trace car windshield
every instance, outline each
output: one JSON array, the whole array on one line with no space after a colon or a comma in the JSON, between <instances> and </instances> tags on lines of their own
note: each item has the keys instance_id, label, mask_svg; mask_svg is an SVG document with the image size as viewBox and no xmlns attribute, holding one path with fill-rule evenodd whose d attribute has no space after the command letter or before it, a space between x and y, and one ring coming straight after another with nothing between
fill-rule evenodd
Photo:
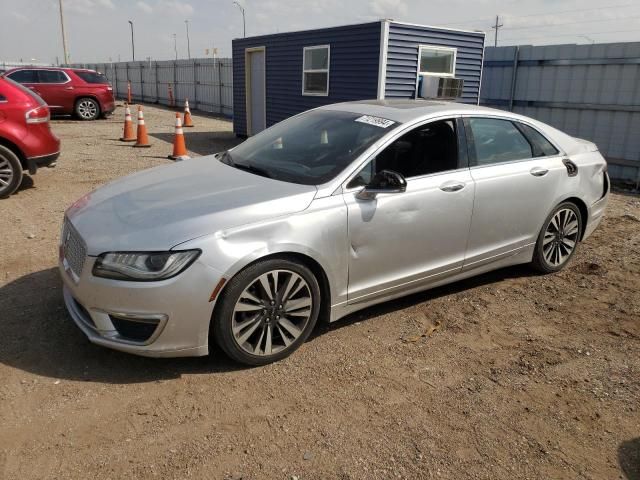
<instances>
[{"instance_id":1,"label":"car windshield","mask_svg":"<svg viewBox=\"0 0 640 480\"><path fill-rule=\"evenodd\" d=\"M253 173L275 179L299 184L314 185L322 184L332 179L375 142L390 131L389 127L398 126L396 122L376 117L341 111L315 110L284 121L250 138L221 157L221 161L237 168L244 169Z\"/></svg>"},{"instance_id":2,"label":"car windshield","mask_svg":"<svg viewBox=\"0 0 640 480\"><path fill-rule=\"evenodd\" d=\"M96 72L88 71L75 71L76 75L77 75L83 80L88 83L93 84L108 84L109 82L107 78L104 74Z\"/></svg>"}]
</instances>

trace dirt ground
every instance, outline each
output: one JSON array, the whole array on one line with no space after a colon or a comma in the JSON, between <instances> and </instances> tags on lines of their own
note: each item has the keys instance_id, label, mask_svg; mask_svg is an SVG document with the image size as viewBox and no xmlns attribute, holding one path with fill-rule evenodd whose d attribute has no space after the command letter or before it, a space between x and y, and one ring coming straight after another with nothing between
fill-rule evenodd
<instances>
[{"instance_id":1,"label":"dirt ground","mask_svg":"<svg viewBox=\"0 0 640 480\"><path fill-rule=\"evenodd\" d=\"M80 478L341 479L441 478L446 479L640 479L640 197L613 195L603 225L579 249L570 266L559 274L539 277L526 268L511 268L371 308L320 330L291 357L274 365L249 369L233 364L220 353L197 359L144 359L91 345L65 313L57 270L57 241L64 209L81 195L115 178L144 168L167 163L174 118L170 111L148 106L145 111L153 148L137 150L116 140L121 135L122 107L110 119L89 123L60 119L51 124L64 143L58 167L42 170L17 193L0 204L0 479ZM196 128L187 131L187 144L194 154L212 153L236 144L228 121L195 115Z\"/></svg>"}]
</instances>

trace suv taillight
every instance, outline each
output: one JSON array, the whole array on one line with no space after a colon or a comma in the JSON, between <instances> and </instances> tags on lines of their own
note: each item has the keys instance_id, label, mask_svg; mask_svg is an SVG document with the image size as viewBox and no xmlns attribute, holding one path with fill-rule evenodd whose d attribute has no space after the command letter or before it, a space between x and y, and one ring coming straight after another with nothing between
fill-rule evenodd
<instances>
[{"instance_id":1,"label":"suv taillight","mask_svg":"<svg viewBox=\"0 0 640 480\"><path fill-rule=\"evenodd\" d=\"M50 117L49 108L46 106L40 106L26 112L25 116L27 125L28 124L45 123L49 121Z\"/></svg>"}]
</instances>

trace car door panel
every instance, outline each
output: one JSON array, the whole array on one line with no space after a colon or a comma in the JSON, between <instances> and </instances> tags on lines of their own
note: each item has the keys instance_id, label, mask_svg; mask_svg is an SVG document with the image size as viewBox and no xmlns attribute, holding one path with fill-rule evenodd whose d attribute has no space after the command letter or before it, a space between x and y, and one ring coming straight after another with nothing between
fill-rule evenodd
<instances>
[{"instance_id":1,"label":"car door panel","mask_svg":"<svg viewBox=\"0 0 640 480\"><path fill-rule=\"evenodd\" d=\"M473 216L469 236L469 242L463 270L471 269L516 253L525 247L532 246L547 215L551 211L556 194L566 173L566 169L561 161L562 157L558 151L558 155L499 163L471 166L470 173L476 185ZM472 138L468 144L474 144Z\"/></svg>"},{"instance_id":2,"label":"car door panel","mask_svg":"<svg viewBox=\"0 0 640 480\"><path fill-rule=\"evenodd\" d=\"M452 275L460 271L463 263L474 197L474 183L467 169L408 180L406 193L382 194L373 200L359 200L354 192L346 193L344 197L348 208L350 253L349 276L349 303L361 301L377 294L383 295L387 292L412 286L419 282L429 283L446 275ZM454 191L447 191L447 187L454 185L462 186Z\"/></svg>"},{"instance_id":3,"label":"car door panel","mask_svg":"<svg viewBox=\"0 0 640 480\"><path fill-rule=\"evenodd\" d=\"M73 100L75 93L71 82L66 74L60 71L52 70L38 70L39 82L37 88L41 97L46 101L53 113L71 113L73 110Z\"/></svg>"}]
</instances>

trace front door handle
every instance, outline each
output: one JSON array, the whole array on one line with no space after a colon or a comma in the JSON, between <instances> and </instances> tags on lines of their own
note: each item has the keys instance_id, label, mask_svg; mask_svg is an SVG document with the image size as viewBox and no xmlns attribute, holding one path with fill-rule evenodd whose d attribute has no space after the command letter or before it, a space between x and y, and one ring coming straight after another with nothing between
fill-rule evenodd
<instances>
[{"instance_id":1,"label":"front door handle","mask_svg":"<svg viewBox=\"0 0 640 480\"><path fill-rule=\"evenodd\" d=\"M70 87L65 87L65 90L74 90L74 87L72 86L68 86Z\"/></svg>"},{"instance_id":2,"label":"front door handle","mask_svg":"<svg viewBox=\"0 0 640 480\"><path fill-rule=\"evenodd\" d=\"M541 167L534 167L530 170L530 174L537 177L541 177L547 174L549 170Z\"/></svg>"},{"instance_id":3,"label":"front door handle","mask_svg":"<svg viewBox=\"0 0 640 480\"><path fill-rule=\"evenodd\" d=\"M443 184L439 187L442 191L447 192L454 192L462 190L465 186L465 183L456 181L451 181Z\"/></svg>"}]
</instances>

